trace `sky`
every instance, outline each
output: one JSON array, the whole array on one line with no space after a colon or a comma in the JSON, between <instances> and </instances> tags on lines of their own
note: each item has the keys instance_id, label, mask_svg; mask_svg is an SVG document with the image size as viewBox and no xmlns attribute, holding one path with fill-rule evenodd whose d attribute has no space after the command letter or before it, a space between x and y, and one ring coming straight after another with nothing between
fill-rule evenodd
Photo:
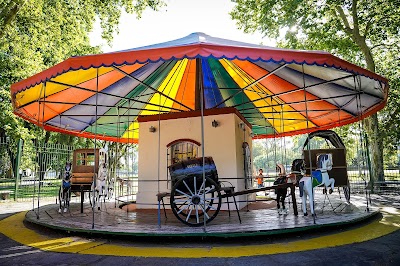
<instances>
[{"instance_id":1,"label":"sky","mask_svg":"<svg viewBox=\"0 0 400 266\"><path fill-rule=\"evenodd\" d=\"M101 45L103 52L117 51L159 43L184 37L194 32L201 32L216 37L251 43L271 46L275 46L275 42L267 38L263 38L261 33L250 34L246 34L241 30L237 29L236 22L231 19L229 13L235 5L229 0L165 0L167 6L158 11L154 11L149 9L144 12L140 20L137 19L135 14L131 15L124 12L120 20L119 29L119 35L115 34L112 47L108 46L104 40L100 37L101 31L99 23L96 23L94 30L90 35L91 45Z\"/></svg>"}]
</instances>

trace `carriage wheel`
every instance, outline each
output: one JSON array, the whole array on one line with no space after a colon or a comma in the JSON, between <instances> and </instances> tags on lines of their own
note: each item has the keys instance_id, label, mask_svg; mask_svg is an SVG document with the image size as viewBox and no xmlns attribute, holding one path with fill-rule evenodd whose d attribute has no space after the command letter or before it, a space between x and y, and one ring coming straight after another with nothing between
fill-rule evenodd
<instances>
[{"instance_id":1,"label":"carriage wheel","mask_svg":"<svg viewBox=\"0 0 400 266\"><path fill-rule=\"evenodd\" d=\"M175 216L182 222L190 226L200 226L204 224L204 219L206 219L206 223L208 223L216 217L221 207L221 195L219 189L219 185L213 180L207 177L204 184L195 176L188 176L178 181L171 190L171 195L170 200L171 208Z\"/></svg>"}]
</instances>

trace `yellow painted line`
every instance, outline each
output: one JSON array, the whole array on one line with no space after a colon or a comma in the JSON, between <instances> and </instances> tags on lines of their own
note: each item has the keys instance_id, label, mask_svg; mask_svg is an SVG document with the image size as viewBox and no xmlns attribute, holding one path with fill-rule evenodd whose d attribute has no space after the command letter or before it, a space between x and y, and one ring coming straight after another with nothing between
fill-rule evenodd
<instances>
[{"instance_id":1,"label":"yellow painted line","mask_svg":"<svg viewBox=\"0 0 400 266\"><path fill-rule=\"evenodd\" d=\"M23 222L25 215L25 211L14 215L0 221L0 232L11 239L22 244L36 248L45 251L52 251L61 252L76 253L85 249L94 247L103 243L99 241L96 242L90 241L76 237L52 238L44 235L39 234L33 230L26 228Z\"/></svg>"},{"instance_id":2,"label":"yellow painted line","mask_svg":"<svg viewBox=\"0 0 400 266\"><path fill-rule=\"evenodd\" d=\"M383 216L381 220L375 221L370 224L351 230L331 235L296 241L270 244L250 245L245 246L235 245L226 246L209 244L209 246L196 248L174 247L139 247L109 244L99 241L92 241L76 237L54 238L41 235L25 227L23 221L25 213L20 213L12 216L0 221L0 232L13 240L25 245L34 247L44 251L65 252L83 254L120 256L149 257L197 258L208 257L238 257L264 255L305 251L338 246L367 241L386 235L400 229L400 212L394 208L387 207L381 209Z\"/></svg>"}]
</instances>

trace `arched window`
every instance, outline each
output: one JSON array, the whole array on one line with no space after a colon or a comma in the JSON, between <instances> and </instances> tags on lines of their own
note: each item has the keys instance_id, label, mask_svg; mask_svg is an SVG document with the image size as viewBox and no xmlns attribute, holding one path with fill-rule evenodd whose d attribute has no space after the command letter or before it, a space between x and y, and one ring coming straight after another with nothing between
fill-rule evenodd
<instances>
[{"instance_id":1,"label":"arched window","mask_svg":"<svg viewBox=\"0 0 400 266\"><path fill-rule=\"evenodd\" d=\"M168 166L175 163L188 159L195 158L199 156L199 148L201 144L199 142L189 139L178 139L168 144L167 147L168 151L167 152L167 164Z\"/></svg>"}]
</instances>

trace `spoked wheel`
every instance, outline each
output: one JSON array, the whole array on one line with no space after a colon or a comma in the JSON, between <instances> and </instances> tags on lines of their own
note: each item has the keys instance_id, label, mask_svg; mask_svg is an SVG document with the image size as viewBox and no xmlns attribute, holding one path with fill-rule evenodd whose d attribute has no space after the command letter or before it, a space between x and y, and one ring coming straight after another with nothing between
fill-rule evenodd
<instances>
[{"instance_id":1,"label":"spoked wheel","mask_svg":"<svg viewBox=\"0 0 400 266\"><path fill-rule=\"evenodd\" d=\"M200 226L204 224L204 218L207 224L217 216L221 206L221 195L219 189L219 185L213 180L207 177L203 185L203 177L187 176L176 183L172 189L170 200L171 208L175 216L182 222L190 226Z\"/></svg>"}]
</instances>

